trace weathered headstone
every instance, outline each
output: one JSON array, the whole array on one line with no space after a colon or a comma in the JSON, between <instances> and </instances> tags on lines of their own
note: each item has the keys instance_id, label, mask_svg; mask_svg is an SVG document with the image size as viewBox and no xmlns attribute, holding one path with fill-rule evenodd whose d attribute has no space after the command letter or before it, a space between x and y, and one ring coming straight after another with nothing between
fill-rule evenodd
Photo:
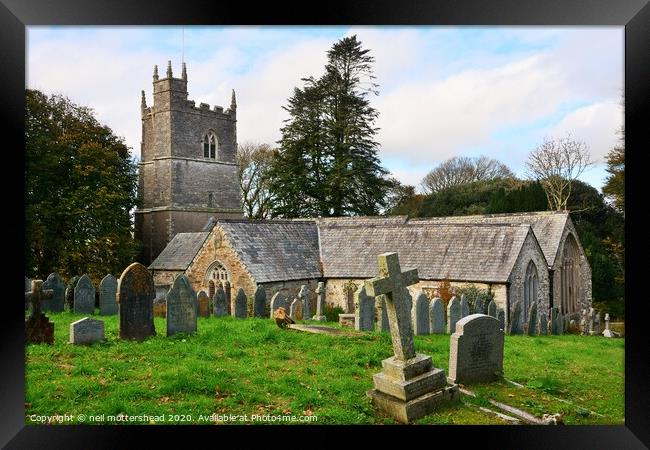
<instances>
[{"instance_id":1,"label":"weathered headstone","mask_svg":"<svg viewBox=\"0 0 650 450\"><path fill-rule=\"evenodd\" d=\"M65 308L69 311L74 311L74 290L81 276L73 276L68 282L66 286L65 296L64 298Z\"/></svg>"},{"instance_id":2,"label":"weathered headstone","mask_svg":"<svg viewBox=\"0 0 650 450\"><path fill-rule=\"evenodd\" d=\"M298 294L298 298L303 302L303 318L307 319L311 318L311 302L309 296L309 292L306 285L302 285Z\"/></svg>"},{"instance_id":3,"label":"weathered headstone","mask_svg":"<svg viewBox=\"0 0 650 450\"><path fill-rule=\"evenodd\" d=\"M54 294L54 290L43 290L43 280L31 280L31 290L25 293L25 299L31 304L31 314L25 322L25 341L28 345L30 343L37 344L42 343L53 344L54 340L54 325L41 310L41 302L45 299L51 299Z\"/></svg>"},{"instance_id":4,"label":"weathered headstone","mask_svg":"<svg viewBox=\"0 0 650 450\"><path fill-rule=\"evenodd\" d=\"M243 288L239 288L237 295L235 299L235 307L233 316L237 318L247 318L248 314L247 308L248 300Z\"/></svg>"},{"instance_id":5,"label":"weathered headstone","mask_svg":"<svg viewBox=\"0 0 650 450\"><path fill-rule=\"evenodd\" d=\"M610 318L609 313L605 313L605 329L602 334L603 334L603 336L608 338L612 338L616 337L616 336L612 330L610 330Z\"/></svg>"},{"instance_id":6,"label":"weathered headstone","mask_svg":"<svg viewBox=\"0 0 650 450\"><path fill-rule=\"evenodd\" d=\"M86 317L70 324L69 329L69 343L78 345L83 344L91 344L105 340L104 329L104 323L102 320L98 320Z\"/></svg>"},{"instance_id":7,"label":"weathered headstone","mask_svg":"<svg viewBox=\"0 0 650 450\"><path fill-rule=\"evenodd\" d=\"M118 295L120 326L119 335L121 339L143 340L156 334L153 318L153 301L155 297L155 289L153 279L146 267L139 263L132 263L123 272L118 282Z\"/></svg>"},{"instance_id":8,"label":"weathered headstone","mask_svg":"<svg viewBox=\"0 0 650 450\"><path fill-rule=\"evenodd\" d=\"M465 295L463 293L460 298L461 318L468 316L470 314L468 301Z\"/></svg>"},{"instance_id":9,"label":"weathered headstone","mask_svg":"<svg viewBox=\"0 0 650 450\"><path fill-rule=\"evenodd\" d=\"M497 318L497 307L495 302L493 301L495 300L491 300L488 304L487 310L489 315L492 317Z\"/></svg>"},{"instance_id":10,"label":"weathered headstone","mask_svg":"<svg viewBox=\"0 0 650 450\"><path fill-rule=\"evenodd\" d=\"M497 319L483 314L473 314L462 319L457 323L456 332L451 336L450 345L449 374L448 381L452 383L458 383L465 384L479 382L488 382L496 380L503 376L504 338L504 334Z\"/></svg>"},{"instance_id":11,"label":"weathered headstone","mask_svg":"<svg viewBox=\"0 0 650 450\"><path fill-rule=\"evenodd\" d=\"M594 334L596 335L601 334L601 315L599 311L595 311L594 316Z\"/></svg>"},{"instance_id":12,"label":"weathered headstone","mask_svg":"<svg viewBox=\"0 0 650 450\"><path fill-rule=\"evenodd\" d=\"M375 302L377 310L377 315L376 330L381 331L390 331L386 304L386 300L385 295L380 295L376 297Z\"/></svg>"},{"instance_id":13,"label":"weathered headstone","mask_svg":"<svg viewBox=\"0 0 650 450\"><path fill-rule=\"evenodd\" d=\"M594 332L594 318L595 312L594 308L590 307L588 310L587 319L588 334L593 336Z\"/></svg>"},{"instance_id":14,"label":"weathered headstone","mask_svg":"<svg viewBox=\"0 0 650 450\"><path fill-rule=\"evenodd\" d=\"M302 320L303 318L303 306L302 300L298 298L294 298L290 306L290 317L294 320Z\"/></svg>"},{"instance_id":15,"label":"weathered headstone","mask_svg":"<svg viewBox=\"0 0 650 450\"><path fill-rule=\"evenodd\" d=\"M505 318L505 311L502 309L497 309L497 320L498 320L502 330L504 330L504 334L506 329Z\"/></svg>"},{"instance_id":16,"label":"weathered headstone","mask_svg":"<svg viewBox=\"0 0 650 450\"><path fill-rule=\"evenodd\" d=\"M317 296L316 313L312 320L319 321L327 321L326 317L324 313L325 303L325 282L318 282L318 285L316 291Z\"/></svg>"},{"instance_id":17,"label":"weathered headstone","mask_svg":"<svg viewBox=\"0 0 650 450\"><path fill-rule=\"evenodd\" d=\"M527 334L532 336L537 334L537 304L534 300L529 307L528 317L528 321Z\"/></svg>"},{"instance_id":18,"label":"weathered headstone","mask_svg":"<svg viewBox=\"0 0 650 450\"><path fill-rule=\"evenodd\" d=\"M81 277L80 277L74 290L74 312L78 314L94 314L95 310L95 289L90 278L85 274Z\"/></svg>"},{"instance_id":19,"label":"weathered headstone","mask_svg":"<svg viewBox=\"0 0 650 450\"><path fill-rule=\"evenodd\" d=\"M557 333L558 335L562 335L564 332L564 316L559 312L558 311L556 330L557 328Z\"/></svg>"},{"instance_id":20,"label":"weathered headstone","mask_svg":"<svg viewBox=\"0 0 650 450\"><path fill-rule=\"evenodd\" d=\"M224 290L226 299L227 311L228 315L232 315L233 307L232 308L232 303L233 299L231 295L231 283L227 280L225 281L224 282Z\"/></svg>"},{"instance_id":21,"label":"weathered headstone","mask_svg":"<svg viewBox=\"0 0 650 450\"><path fill-rule=\"evenodd\" d=\"M447 334L451 334L455 332L455 328L456 324L461 318L461 307L459 299L454 295L450 300L447 307Z\"/></svg>"},{"instance_id":22,"label":"weathered headstone","mask_svg":"<svg viewBox=\"0 0 650 450\"><path fill-rule=\"evenodd\" d=\"M99 287L99 303L100 315L114 315L118 314L118 305L116 301L117 285L117 279L111 274L107 274L101 281Z\"/></svg>"},{"instance_id":23,"label":"weathered headstone","mask_svg":"<svg viewBox=\"0 0 650 450\"><path fill-rule=\"evenodd\" d=\"M439 298L435 298L431 300L429 311L429 318L430 334L445 334L445 319L444 306L443 301Z\"/></svg>"},{"instance_id":24,"label":"weathered headstone","mask_svg":"<svg viewBox=\"0 0 650 450\"><path fill-rule=\"evenodd\" d=\"M203 317L205 318L210 317L210 307L209 303L210 303L208 295L205 291L202 290L196 295L197 299L197 311L198 317Z\"/></svg>"},{"instance_id":25,"label":"weathered headstone","mask_svg":"<svg viewBox=\"0 0 650 450\"><path fill-rule=\"evenodd\" d=\"M479 296L475 301L474 308L474 313L481 314L486 314L486 311L485 302L484 298Z\"/></svg>"},{"instance_id":26,"label":"weathered headstone","mask_svg":"<svg viewBox=\"0 0 650 450\"><path fill-rule=\"evenodd\" d=\"M368 392L374 404L401 422L407 423L430 413L444 400L458 400L459 394L457 385L447 387L443 369L434 368L430 356L415 353L410 310L406 307L406 286L416 284L418 280L417 269L401 272L397 253L387 253L378 256L380 276L366 281L364 285L368 294L372 297L386 294L386 305L389 319L392 342L395 355L382 361L383 371L373 376L374 388Z\"/></svg>"},{"instance_id":27,"label":"weathered headstone","mask_svg":"<svg viewBox=\"0 0 650 450\"><path fill-rule=\"evenodd\" d=\"M222 317L228 315L227 301L225 292L222 286L217 286L214 297L213 301L214 307L214 317Z\"/></svg>"},{"instance_id":28,"label":"weathered headstone","mask_svg":"<svg viewBox=\"0 0 650 450\"><path fill-rule=\"evenodd\" d=\"M539 320L539 334L542 335L547 335L548 333L548 329L547 318L545 313L541 313Z\"/></svg>"},{"instance_id":29,"label":"weathered headstone","mask_svg":"<svg viewBox=\"0 0 650 450\"><path fill-rule=\"evenodd\" d=\"M427 335L430 333L429 328L429 301L427 296L422 292L417 295L415 300L415 304L413 310L413 315L414 331L415 335Z\"/></svg>"},{"instance_id":30,"label":"weathered headstone","mask_svg":"<svg viewBox=\"0 0 650 450\"><path fill-rule=\"evenodd\" d=\"M274 318L274 314L275 310L281 307L285 309L285 310L289 310L289 306L287 304L287 300L281 292L278 292L272 296L270 307L270 314L271 318Z\"/></svg>"},{"instance_id":31,"label":"weathered headstone","mask_svg":"<svg viewBox=\"0 0 650 450\"><path fill-rule=\"evenodd\" d=\"M522 334L521 319L521 304L518 300L514 305L512 309L510 320L510 334L515 335Z\"/></svg>"},{"instance_id":32,"label":"weathered headstone","mask_svg":"<svg viewBox=\"0 0 650 450\"><path fill-rule=\"evenodd\" d=\"M373 331L374 327L374 323L375 301L374 297L367 296L365 286L364 285L354 293L355 321L355 329L359 331Z\"/></svg>"},{"instance_id":33,"label":"weathered headstone","mask_svg":"<svg viewBox=\"0 0 650 450\"><path fill-rule=\"evenodd\" d=\"M198 303L197 295L191 286L185 275L181 275L175 278L173 285L166 295L167 301L166 321L167 327L167 336L171 336L179 333L195 333L197 329ZM207 294L202 291L203 297L207 302Z\"/></svg>"},{"instance_id":34,"label":"weathered headstone","mask_svg":"<svg viewBox=\"0 0 650 450\"><path fill-rule=\"evenodd\" d=\"M550 320L550 334L555 335L559 334L558 329L558 322L559 310L557 307L553 307L552 309L551 307L551 312L549 322Z\"/></svg>"},{"instance_id":35,"label":"weathered headstone","mask_svg":"<svg viewBox=\"0 0 650 450\"><path fill-rule=\"evenodd\" d=\"M253 313L253 317L261 318L265 317L266 295L265 289L263 285L258 285L254 294Z\"/></svg>"},{"instance_id":36,"label":"weathered headstone","mask_svg":"<svg viewBox=\"0 0 650 450\"><path fill-rule=\"evenodd\" d=\"M57 273L51 273L43 284L43 289L51 289L54 293L52 299L47 301L48 310L54 312L60 312L64 311L65 283ZM46 310L44 307L43 310Z\"/></svg>"}]
</instances>

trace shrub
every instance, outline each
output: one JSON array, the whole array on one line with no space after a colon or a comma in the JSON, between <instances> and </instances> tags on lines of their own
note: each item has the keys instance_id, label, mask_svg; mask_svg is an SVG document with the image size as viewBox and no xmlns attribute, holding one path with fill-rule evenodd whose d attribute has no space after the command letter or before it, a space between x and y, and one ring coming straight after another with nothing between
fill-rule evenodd
<instances>
[{"instance_id":1,"label":"shrub","mask_svg":"<svg viewBox=\"0 0 650 450\"><path fill-rule=\"evenodd\" d=\"M488 289L481 289L472 284L456 289L458 296L464 295L468 303L470 314L478 313L483 314L487 314L488 303L494 299L494 294Z\"/></svg>"},{"instance_id":2,"label":"shrub","mask_svg":"<svg viewBox=\"0 0 650 450\"><path fill-rule=\"evenodd\" d=\"M330 304L326 304L324 308L324 313L326 317L328 322L338 322L338 315L344 313L344 311L341 307L337 306L334 306Z\"/></svg>"}]
</instances>

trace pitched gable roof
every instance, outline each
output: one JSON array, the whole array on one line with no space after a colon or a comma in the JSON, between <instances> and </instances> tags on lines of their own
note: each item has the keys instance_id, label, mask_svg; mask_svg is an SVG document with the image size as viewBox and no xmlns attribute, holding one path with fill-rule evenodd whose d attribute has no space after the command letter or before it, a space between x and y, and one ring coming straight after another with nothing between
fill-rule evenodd
<instances>
[{"instance_id":1,"label":"pitched gable roof","mask_svg":"<svg viewBox=\"0 0 650 450\"><path fill-rule=\"evenodd\" d=\"M167 245L154 261L150 264L149 269L160 270L178 270L185 271L188 267L202 246L210 232L201 232L177 233L174 237Z\"/></svg>"}]
</instances>

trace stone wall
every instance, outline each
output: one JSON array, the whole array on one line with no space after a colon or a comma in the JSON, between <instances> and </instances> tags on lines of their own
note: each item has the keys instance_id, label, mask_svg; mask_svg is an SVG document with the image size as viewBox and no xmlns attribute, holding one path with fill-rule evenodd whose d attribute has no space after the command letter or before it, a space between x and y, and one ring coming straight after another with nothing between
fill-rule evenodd
<instances>
[{"instance_id":1,"label":"stone wall","mask_svg":"<svg viewBox=\"0 0 650 450\"><path fill-rule=\"evenodd\" d=\"M277 292L281 292L287 299L289 304L294 298L297 298L302 285L306 285L309 293L308 297L310 302L311 309L310 309L312 317L315 313L316 309L316 297L315 290L317 289L319 280L315 279L303 280L279 281L278 282L262 283L265 289L267 306L269 306L271 299Z\"/></svg>"}]
</instances>

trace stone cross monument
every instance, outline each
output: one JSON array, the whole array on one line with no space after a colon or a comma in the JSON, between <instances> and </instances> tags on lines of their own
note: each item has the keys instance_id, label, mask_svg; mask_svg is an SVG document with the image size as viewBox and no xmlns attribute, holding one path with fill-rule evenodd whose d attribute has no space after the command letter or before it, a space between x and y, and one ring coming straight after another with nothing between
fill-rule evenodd
<instances>
[{"instance_id":1,"label":"stone cross monument","mask_svg":"<svg viewBox=\"0 0 650 450\"><path fill-rule=\"evenodd\" d=\"M319 282L316 291L317 297L316 314L312 320L319 321L326 321L326 316L324 315L325 297L325 282Z\"/></svg>"}]
</instances>

